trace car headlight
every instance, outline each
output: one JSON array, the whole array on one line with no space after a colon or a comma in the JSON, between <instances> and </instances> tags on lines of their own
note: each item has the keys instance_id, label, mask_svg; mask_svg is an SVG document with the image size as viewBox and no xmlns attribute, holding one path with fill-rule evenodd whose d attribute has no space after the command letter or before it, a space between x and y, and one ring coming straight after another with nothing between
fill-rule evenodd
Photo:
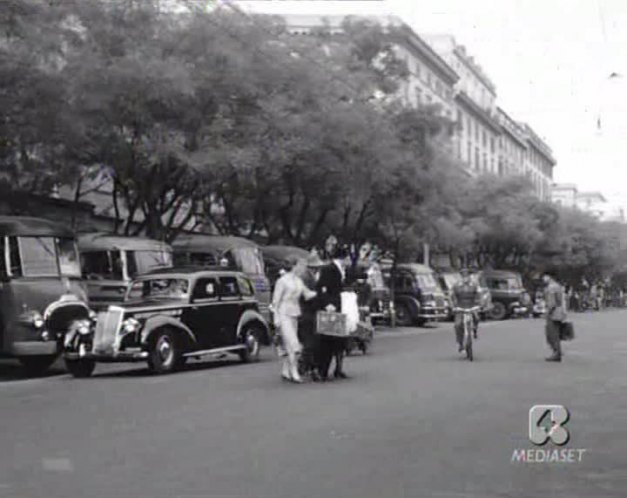
<instances>
[{"instance_id":1,"label":"car headlight","mask_svg":"<svg viewBox=\"0 0 627 498\"><path fill-rule=\"evenodd\" d=\"M41 329L45 326L45 321L42 316L41 313L35 310L26 310L19 316L19 321L25 324L30 324L36 329Z\"/></svg>"},{"instance_id":2,"label":"car headlight","mask_svg":"<svg viewBox=\"0 0 627 498\"><path fill-rule=\"evenodd\" d=\"M136 319L131 317L126 319L122 323L121 329L124 334L128 334L136 332L140 329L140 322Z\"/></svg>"},{"instance_id":3,"label":"car headlight","mask_svg":"<svg viewBox=\"0 0 627 498\"><path fill-rule=\"evenodd\" d=\"M31 317L31 321L33 325L36 329L40 329L43 328L45 322L42 316L39 312L35 311L34 310Z\"/></svg>"},{"instance_id":4,"label":"car headlight","mask_svg":"<svg viewBox=\"0 0 627 498\"><path fill-rule=\"evenodd\" d=\"M70 331L76 333L80 335L89 335L92 330L92 321L88 319L80 319L72 322L70 327Z\"/></svg>"}]
</instances>

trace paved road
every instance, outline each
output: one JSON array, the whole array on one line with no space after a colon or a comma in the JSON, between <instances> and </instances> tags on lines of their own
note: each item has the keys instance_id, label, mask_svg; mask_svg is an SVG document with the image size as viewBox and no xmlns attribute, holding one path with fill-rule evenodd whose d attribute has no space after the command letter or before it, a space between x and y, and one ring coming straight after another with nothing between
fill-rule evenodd
<instances>
[{"instance_id":1,"label":"paved road","mask_svg":"<svg viewBox=\"0 0 627 498\"><path fill-rule=\"evenodd\" d=\"M379 334L371 356L349 358L346 367L352 378L327 384L290 385L279 380L277 365L268 351L263 362L244 366L234 361L194 362L186 371L168 376L150 376L141 366L106 365L92 379L76 380L64 374L40 379L21 379L10 365L0 365L0 497L152 498L378 497L587 497L625 497L627 489L627 311L608 312L575 316L578 339L567 345L563 364L547 364L540 320L524 320L486 324L477 347L477 362L470 364L456 356L450 323L431 329L407 329ZM569 448L587 449L580 463L512 463L513 450L533 448L527 437L528 409L539 402L565 404L571 411Z\"/></svg>"}]
</instances>

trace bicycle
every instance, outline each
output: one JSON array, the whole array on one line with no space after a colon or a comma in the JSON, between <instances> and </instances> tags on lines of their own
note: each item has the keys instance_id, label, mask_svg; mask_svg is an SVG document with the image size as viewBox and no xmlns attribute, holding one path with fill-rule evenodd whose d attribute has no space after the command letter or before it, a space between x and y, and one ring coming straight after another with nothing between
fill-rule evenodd
<instances>
[{"instance_id":1,"label":"bicycle","mask_svg":"<svg viewBox=\"0 0 627 498\"><path fill-rule=\"evenodd\" d=\"M468 361L473 361L473 340L474 314L480 310L480 306L475 306L471 308L459 308L457 307L453 310L455 314L459 313L463 313L463 320L462 322L464 331L463 344Z\"/></svg>"}]
</instances>

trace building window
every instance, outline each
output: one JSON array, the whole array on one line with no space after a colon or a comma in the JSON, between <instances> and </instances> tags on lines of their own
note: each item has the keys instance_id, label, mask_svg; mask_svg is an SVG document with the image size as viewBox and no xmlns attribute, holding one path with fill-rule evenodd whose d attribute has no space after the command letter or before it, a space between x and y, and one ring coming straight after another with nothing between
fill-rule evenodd
<instances>
[{"instance_id":1,"label":"building window","mask_svg":"<svg viewBox=\"0 0 627 498\"><path fill-rule=\"evenodd\" d=\"M415 74L419 79L421 75L421 69L420 64L416 62L415 67Z\"/></svg>"},{"instance_id":2,"label":"building window","mask_svg":"<svg viewBox=\"0 0 627 498\"><path fill-rule=\"evenodd\" d=\"M494 137L491 137L490 141L491 143L491 150L493 154L495 151L495 141Z\"/></svg>"},{"instance_id":3,"label":"building window","mask_svg":"<svg viewBox=\"0 0 627 498\"><path fill-rule=\"evenodd\" d=\"M416 101L416 106L420 106L422 103L422 90L420 87L416 87L415 89Z\"/></svg>"},{"instance_id":4,"label":"building window","mask_svg":"<svg viewBox=\"0 0 627 498\"><path fill-rule=\"evenodd\" d=\"M470 164L472 164L472 144L470 140L468 140L467 143L467 154L466 161Z\"/></svg>"},{"instance_id":5,"label":"building window","mask_svg":"<svg viewBox=\"0 0 627 498\"><path fill-rule=\"evenodd\" d=\"M475 149L475 164L477 169L481 168L480 167L480 154L479 149L477 146Z\"/></svg>"}]
</instances>

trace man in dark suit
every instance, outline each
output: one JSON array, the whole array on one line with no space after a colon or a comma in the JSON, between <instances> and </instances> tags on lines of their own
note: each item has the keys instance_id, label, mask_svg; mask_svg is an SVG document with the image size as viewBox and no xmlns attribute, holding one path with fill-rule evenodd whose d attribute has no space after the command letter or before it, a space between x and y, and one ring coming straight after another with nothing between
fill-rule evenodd
<instances>
[{"instance_id":1,"label":"man in dark suit","mask_svg":"<svg viewBox=\"0 0 627 498\"><path fill-rule=\"evenodd\" d=\"M318 295L318 310L334 311L341 312L341 294L345 277L345 269L347 266L347 254L341 249L337 249L332 262L321 269L320 276L317 283L316 288ZM346 339L342 338L327 336L321 336L318 351L318 363L319 374L322 380L326 380L332 359L336 357L336 364L334 374L335 378L345 378L347 377L343 370L343 359Z\"/></svg>"}]
</instances>

